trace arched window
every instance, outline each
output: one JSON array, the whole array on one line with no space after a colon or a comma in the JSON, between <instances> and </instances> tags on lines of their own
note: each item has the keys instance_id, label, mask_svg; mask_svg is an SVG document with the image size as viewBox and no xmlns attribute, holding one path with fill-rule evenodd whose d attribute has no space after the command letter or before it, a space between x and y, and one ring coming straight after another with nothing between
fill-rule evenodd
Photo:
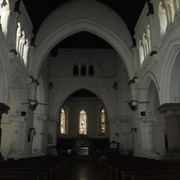
<instances>
[{"instance_id":1,"label":"arched window","mask_svg":"<svg viewBox=\"0 0 180 180\"><path fill-rule=\"evenodd\" d=\"M74 65L73 68L73 76L78 76L79 72L78 65Z\"/></svg>"},{"instance_id":2,"label":"arched window","mask_svg":"<svg viewBox=\"0 0 180 180\"><path fill-rule=\"evenodd\" d=\"M139 44L139 51L140 61L140 65L142 65L144 60L144 52L142 44L142 41L140 39Z\"/></svg>"},{"instance_id":3,"label":"arched window","mask_svg":"<svg viewBox=\"0 0 180 180\"><path fill-rule=\"evenodd\" d=\"M81 75L86 75L86 67L87 66L83 65L81 67Z\"/></svg>"},{"instance_id":4,"label":"arched window","mask_svg":"<svg viewBox=\"0 0 180 180\"><path fill-rule=\"evenodd\" d=\"M20 41L19 47L19 51L21 59L23 59L24 50L25 40L25 33L26 32L22 31Z\"/></svg>"},{"instance_id":5,"label":"arched window","mask_svg":"<svg viewBox=\"0 0 180 180\"><path fill-rule=\"evenodd\" d=\"M159 6L158 13L160 25L160 35L163 36L165 34L167 26L167 16L165 8L165 5L161 2L160 1Z\"/></svg>"},{"instance_id":6,"label":"arched window","mask_svg":"<svg viewBox=\"0 0 180 180\"><path fill-rule=\"evenodd\" d=\"M60 119L60 133L62 134L66 134L66 115L65 108L61 108Z\"/></svg>"},{"instance_id":7,"label":"arched window","mask_svg":"<svg viewBox=\"0 0 180 180\"><path fill-rule=\"evenodd\" d=\"M79 114L79 134L84 135L88 134L87 133L87 114L85 110L81 110Z\"/></svg>"},{"instance_id":8,"label":"arched window","mask_svg":"<svg viewBox=\"0 0 180 180\"><path fill-rule=\"evenodd\" d=\"M144 53L145 59L147 57L148 53L148 45L147 38L145 33L143 33L143 42L142 40L143 44L144 49L143 47L144 51Z\"/></svg>"},{"instance_id":9,"label":"arched window","mask_svg":"<svg viewBox=\"0 0 180 180\"><path fill-rule=\"evenodd\" d=\"M100 118L101 128L101 134L105 134L106 127L105 124L105 110L103 107L100 112L100 116L101 120Z\"/></svg>"},{"instance_id":10,"label":"arched window","mask_svg":"<svg viewBox=\"0 0 180 180\"><path fill-rule=\"evenodd\" d=\"M147 30L146 34L148 45L148 55L151 51L151 45L152 47L151 42L151 36L150 25L147 25Z\"/></svg>"},{"instance_id":11,"label":"arched window","mask_svg":"<svg viewBox=\"0 0 180 180\"><path fill-rule=\"evenodd\" d=\"M19 52L20 46L20 40L22 35L21 30L21 25L19 21L17 24L16 37L16 51Z\"/></svg>"},{"instance_id":12,"label":"arched window","mask_svg":"<svg viewBox=\"0 0 180 180\"><path fill-rule=\"evenodd\" d=\"M94 75L94 68L91 64L91 66L89 66L89 75L92 76Z\"/></svg>"},{"instance_id":13,"label":"arched window","mask_svg":"<svg viewBox=\"0 0 180 180\"><path fill-rule=\"evenodd\" d=\"M167 8L168 13L167 11L169 17L169 21L172 22L174 21L175 13L175 7L174 0L165 0Z\"/></svg>"}]
</instances>

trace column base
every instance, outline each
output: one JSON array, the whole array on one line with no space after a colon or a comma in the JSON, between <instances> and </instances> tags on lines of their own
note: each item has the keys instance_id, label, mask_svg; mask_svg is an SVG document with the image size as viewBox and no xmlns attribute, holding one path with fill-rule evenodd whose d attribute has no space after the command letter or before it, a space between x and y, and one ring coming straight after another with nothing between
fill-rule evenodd
<instances>
[{"instance_id":1,"label":"column base","mask_svg":"<svg viewBox=\"0 0 180 180\"><path fill-rule=\"evenodd\" d=\"M143 156L149 159L162 159L160 155L158 153L153 150L144 150L143 152Z\"/></svg>"},{"instance_id":2,"label":"column base","mask_svg":"<svg viewBox=\"0 0 180 180\"><path fill-rule=\"evenodd\" d=\"M24 157L24 152L21 151L23 150L17 149L12 149L8 155L7 154L7 159L12 159L10 158L15 159L17 160L20 159Z\"/></svg>"},{"instance_id":3,"label":"column base","mask_svg":"<svg viewBox=\"0 0 180 180\"><path fill-rule=\"evenodd\" d=\"M167 152L163 158L163 160L174 161L180 161L180 152Z\"/></svg>"}]
</instances>

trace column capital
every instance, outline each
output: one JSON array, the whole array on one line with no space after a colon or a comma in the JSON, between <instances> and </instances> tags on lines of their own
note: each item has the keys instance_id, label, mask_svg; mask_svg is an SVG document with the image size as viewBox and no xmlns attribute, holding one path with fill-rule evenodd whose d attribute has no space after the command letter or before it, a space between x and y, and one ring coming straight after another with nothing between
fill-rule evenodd
<instances>
[{"instance_id":1,"label":"column capital","mask_svg":"<svg viewBox=\"0 0 180 180\"><path fill-rule=\"evenodd\" d=\"M180 116L180 103L165 103L163 104L159 107L158 108L159 112L164 114L166 116L164 117L171 116L175 116L173 115L178 116Z\"/></svg>"}]
</instances>

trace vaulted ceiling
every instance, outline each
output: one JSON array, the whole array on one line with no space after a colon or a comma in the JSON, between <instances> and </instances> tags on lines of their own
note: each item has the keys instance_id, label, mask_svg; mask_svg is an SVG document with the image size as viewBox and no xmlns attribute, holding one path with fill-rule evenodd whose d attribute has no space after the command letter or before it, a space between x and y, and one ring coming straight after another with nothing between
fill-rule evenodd
<instances>
[{"instance_id":1,"label":"vaulted ceiling","mask_svg":"<svg viewBox=\"0 0 180 180\"><path fill-rule=\"evenodd\" d=\"M119 14L126 24L132 36L133 36L134 32L134 28L136 24L140 14L147 0L96 0L108 6L112 9L118 14ZM61 6L67 2L72 1L76 1L74 0L23 0L26 8L28 12L34 28L33 30L35 36L41 24L46 17L58 7ZM70 42L80 42L79 46L86 46L82 42L86 39L88 39L88 43L91 39L94 45L95 40L96 38L97 44L96 42L97 47L109 48L111 46L109 46L99 38L96 37L89 33L80 33L78 34L73 36L67 39L61 43L61 46L66 47L68 47L68 44L72 44L70 45L73 46L73 43L68 43ZM75 41L74 40L75 37Z\"/></svg>"}]
</instances>

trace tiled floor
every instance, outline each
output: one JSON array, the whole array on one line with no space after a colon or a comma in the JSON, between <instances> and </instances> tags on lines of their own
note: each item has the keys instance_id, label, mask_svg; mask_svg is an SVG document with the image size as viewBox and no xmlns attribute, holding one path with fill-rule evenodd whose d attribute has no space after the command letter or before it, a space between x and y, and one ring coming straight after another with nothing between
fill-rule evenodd
<instances>
[{"instance_id":1,"label":"tiled floor","mask_svg":"<svg viewBox=\"0 0 180 180\"><path fill-rule=\"evenodd\" d=\"M103 180L103 179L100 174L96 167L93 163L92 160L88 159L75 159L74 161L73 168L72 172L69 175L69 176L68 180Z\"/></svg>"}]
</instances>

